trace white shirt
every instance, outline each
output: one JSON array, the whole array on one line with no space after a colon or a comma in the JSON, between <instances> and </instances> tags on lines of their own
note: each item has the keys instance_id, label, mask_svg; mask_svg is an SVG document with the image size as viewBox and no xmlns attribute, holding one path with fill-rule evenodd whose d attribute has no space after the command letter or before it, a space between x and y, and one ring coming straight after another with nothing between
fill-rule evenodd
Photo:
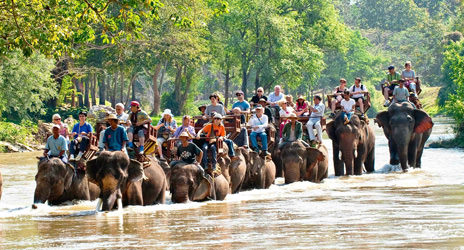
<instances>
[{"instance_id":1,"label":"white shirt","mask_svg":"<svg viewBox=\"0 0 464 250\"><path fill-rule=\"evenodd\" d=\"M358 86L357 88L356 85L354 85L348 90L352 93L357 92L366 91L366 89L364 85L360 84L359 88ZM364 94L360 93L362 94L356 94L351 97L354 98L364 97Z\"/></svg>"},{"instance_id":2,"label":"white shirt","mask_svg":"<svg viewBox=\"0 0 464 250\"><path fill-rule=\"evenodd\" d=\"M285 109L281 109L279 112L280 117L286 116L287 117L292 113L295 111L292 107L287 106L288 107L284 110Z\"/></svg>"},{"instance_id":3,"label":"white shirt","mask_svg":"<svg viewBox=\"0 0 464 250\"><path fill-rule=\"evenodd\" d=\"M256 115L253 115L251 119L248 122L248 124L251 128L252 126L252 132L260 133L265 132L265 130L268 126L268 119L267 115L263 114L262 116L258 118ZM254 127L258 127L258 129L257 130L253 130Z\"/></svg>"},{"instance_id":4,"label":"white shirt","mask_svg":"<svg viewBox=\"0 0 464 250\"><path fill-rule=\"evenodd\" d=\"M343 107L343 111L347 112L351 112L352 110L353 105L355 105L355 100L350 98L347 102L344 98L341 102L341 106Z\"/></svg>"},{"instance_id":5,"label":"white shirt","mask_svg":"<svg viewBox=\"0 0 464 250\"><path fill-rule=\"evenodd\" d=\"M280 92L278 96L275 95L275 92L272 92L272 93L268 95L268 101L274 103L279 101L283 99L284 96L283 93Z\"/></svg>"},{"instance_id":6,"label":"white shirt","mask_svg":"<svg viewBox=\"0 0 464 250\"><path fill-rule=\"evenodd\" d=\"M323 117L323 115L325 110L325 106L324 104L320 102L320 103L314 106L313 108L317 110L317 112L311 112L310 118L316 118Z\"/></svg>"}]
</instances>

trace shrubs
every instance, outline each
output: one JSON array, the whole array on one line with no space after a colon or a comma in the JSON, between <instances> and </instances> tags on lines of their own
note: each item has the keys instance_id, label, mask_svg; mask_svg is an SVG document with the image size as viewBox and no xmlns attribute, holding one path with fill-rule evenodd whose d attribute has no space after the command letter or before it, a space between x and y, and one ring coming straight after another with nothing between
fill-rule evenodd
<instances>
[{"instance_id":1,"label":"shrubs","mask_svg":"<svg viewBox=\"0 0 464 250\"><path fill-rule=\"evenodd\" d=\"M32 138L34 133L37 131L37 125L33 124L31 124L33 123L28 121L26 122L22 122L21 125L17 125L13 123L5 122L0 122L0 141L5 141L11 143L18 143L27 144L28 140Z\"/></svg>"}]
</instances>

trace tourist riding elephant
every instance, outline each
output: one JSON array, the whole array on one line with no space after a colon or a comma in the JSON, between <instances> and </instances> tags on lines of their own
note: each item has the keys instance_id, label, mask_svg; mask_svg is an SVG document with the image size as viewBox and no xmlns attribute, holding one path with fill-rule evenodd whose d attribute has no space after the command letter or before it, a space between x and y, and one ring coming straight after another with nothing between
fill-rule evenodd
<instances>
[{"instance_id":1,"label":"tourist riding elephant","mask_svg":"<svg viewBox=\"0 0 464 250\"><path fill-rule=\"evenodd\" d=\"M239 148L238 146L235 150L235 155L239 157L238 160L233 161L225 154L224 156L218 157L218 163L221 169L222 174L229 183L230 189L230 193L238 193L241 189L246 174L247 166L244 156L242 152L248 151L244 148Z\"/></svg>"},{"instance_id":2,"label":"tourist riding elephant","mask_svg":"<svg viewBox=\"0 0 464 250\"><path fill-rule=\"evenodd\" d=\"M307 159L308 165L303 179L306 180L317 183L321 182L323 179L328 177L328 149L323 145L321 145L317 148L313 148L311 147L307 148Z\"/></svg>"},{"instance_id":3,"label":"tourist riding elephant","mask_svg":"<svg viewBox=\"0 0 464 250\"><path fill-rule=\"evenodd\" d=\"M243 186L243 189L254 189L252 188L261 189L266 189L270 187L274 183L275 179L276 171L276 167L270 156L262 157L257 152L251 151L251 152L244 154L247 162L247 168L246 175Z\"/></svg>"},{"instance_id":4,"label":"tourist riding elephant","mask_svg":"<svg viewBox=\"0 0 464 250\"><path fill-rule=\"evenodd\" d=\"M349 123L345 125L344 122L344 116L340 113L335 119L335 120L328 123L326 127L327 134L332 141L333 149L333 158L335 173L336 176L349 175L361 175L363 171L363 164L366 171L370 173L374 171L375 153L375 136L373 131L366 121L360 119L357 115L353 115ZM342 159L338 158L341 151ZM346 174L344 171L344 165L346 170Z\"/></svg>"},{"instance_id":5,"label":"tourist riding elephant","mask_svg":"<svg viewBox=\"0 0 464 250\"><path fill-rule=\"evenodd\" d=\"M102 204L102 210L107 211L112 210L115 206L115 201L119 205L127 206L128 205L146 205L165 203L166 178L163 170L156 161L149 159L149 164L145 169L142 163L135 160L130 160L126 154L120 151L112 152L104 151L95 159L88 161L86 170L90 180L98 185L101 190L100 197ZM97 210L99 209L99 203Z\"/></svg>"},{"instance_id":6,"label":"tourist riding elephant","mask_svg":"<svg viewBox=\"0 0 464 250\"><path fill-rule=\"evenodd\" d=\"M396 165L396 164L400 163L403 171L407 172L408 165L417 168L421 168L421 159L425 143L430 136L432 131L433 124L432 120L428 114L422 110L416 109L408 102L404 102L402 103L395 103L389 106L388 111L380 112L376 117L376 121L379 126L383 128L384 133L388 140L390 153L390 164Z\"/></svg>"},{"instance_id":7,"label":"tourist riding elephant","mask_svg":"<svg viewBox=\"0 0 464 250\"><path fill-rule=\"evenodd\" d=\"M49 205L57 205L66 201L77 200L89 200L94 199L98 196L99 190L94 184L90 183L84 171L80 170L75 171L73 167L69 164L64 164L59 158L41 158L38 164L38 171L35 177L36 182L36 186L34 194L34 204L48 202Z\"/></svg>"},{"instance_id":8,"label":"tourist riding elephant","mask_svg":"<svg viewBox=\"0 0 464 250\"><path fill-rule=\"evenodd\" d=\"M171 167L170 189L172 202L177 203L184 203L188 201L202 201L208 198L219 200L224 200L229 191L229 184L222 174L214 178L214 180L205 178L204 176L204 172L199 165L193 164L179 164Z\"/></svg>"}]
</instances>

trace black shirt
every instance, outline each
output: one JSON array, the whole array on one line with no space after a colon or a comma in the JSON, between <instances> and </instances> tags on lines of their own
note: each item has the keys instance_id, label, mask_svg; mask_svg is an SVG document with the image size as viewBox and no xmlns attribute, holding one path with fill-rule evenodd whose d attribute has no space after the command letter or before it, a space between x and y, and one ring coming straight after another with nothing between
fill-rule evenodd
<instances>
[{"instance_id":1,"label":"black shirt","mask_svg":"<svg viewBox=\"0 0 464 250\"><path fill-rule=\"evenodd\" d=\"M263 95L260 97L257 96L259 95L256 95L252 97L250 101L251 102L255 103L253 104L258 104L258 103L261 98L266 100L266 101L268 100L266 96L264 95Z\"/></svg>"},{"instance_id":2,"label":"black shirt","mask_svg":"<svg viewBox=\"0 0 464 250\"><path fill-rule=\"evenodd\" d=\"M182 161L188 164L191 164L195 162L197 156L200 154L201 150L198 146L194 144L189 142L186 148L181 145L179 146L177 150L177 154Z\"/></svg>"}]
</instances>

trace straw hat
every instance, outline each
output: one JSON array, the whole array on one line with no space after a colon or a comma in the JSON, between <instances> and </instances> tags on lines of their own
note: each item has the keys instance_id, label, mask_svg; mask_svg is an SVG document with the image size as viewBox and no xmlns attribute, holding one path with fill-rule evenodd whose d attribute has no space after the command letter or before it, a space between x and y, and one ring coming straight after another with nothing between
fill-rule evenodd
<instances>
[{"instance_id":1,"label":"straw hat","mask_svg":"<svg viewBox=\"0 0 464 250\"><path fill-rule=\"evenodd\" d=\"M107 116L106 119L106 120L110 121L108 120L119 120L115 114L111 114Z\"/></svg>"},{"instance_id":2,"label":"straw hat","mask_svg":"<svg viewBox=\"0 0 464 250\"><path fill-rule=\"evenodd\" d=\"M179 135L179 138L184 137L190 138L189 134L185 131L183 132Z\"/></svg>"}]
</instances>

